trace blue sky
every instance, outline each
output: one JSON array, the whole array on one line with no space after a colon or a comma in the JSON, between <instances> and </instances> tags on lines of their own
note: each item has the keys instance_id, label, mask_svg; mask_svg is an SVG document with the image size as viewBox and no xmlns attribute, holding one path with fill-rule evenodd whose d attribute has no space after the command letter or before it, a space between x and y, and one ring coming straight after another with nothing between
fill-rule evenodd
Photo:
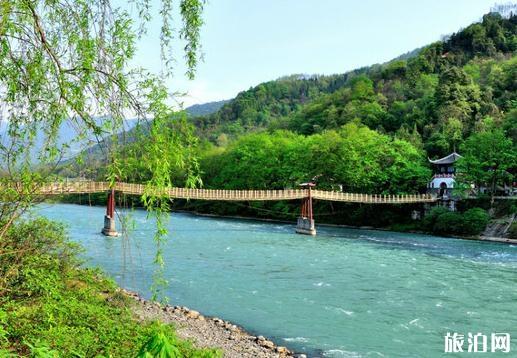
<instances>
[{"instance_id":1,"label":"blue sky","mask_svg":"<svg viewBox=\"0 0 517 358\"><path fill-rule=\"evenodd\" d=\"M167 82L171 91L189 92L182 100L186 106L216 100L232 98L239 92L263 82L294 73L319 74L341 73L360 67L387 61L401 54L438 40L444 35L451 33L476 21L494 5L494 0L435 0L431 1L403 0L318 0L211 0L206 4L201 40L205 60L199 64L195 81L189 81L184 76L181 53L177 57L176 75ZM160 24L157 16L146 38L140 41L135 63L157 72L160 68L158 35ZM157 6L160 0L152 0Z\"/></svg>"}]
</instances>

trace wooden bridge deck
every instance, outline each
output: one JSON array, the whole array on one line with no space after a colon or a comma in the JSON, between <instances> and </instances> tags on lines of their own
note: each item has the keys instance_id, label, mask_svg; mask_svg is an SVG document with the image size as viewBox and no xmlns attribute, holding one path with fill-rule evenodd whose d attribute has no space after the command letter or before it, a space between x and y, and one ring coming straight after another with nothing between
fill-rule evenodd
<instances>
[{"instance_id":1,"label":"wooden bridge deck","mask_svg":"<svg viewBox=\"0 0 517 358\"><path fill-rule=\"evenodd\" d=\"M171 198L228 201L265 201L288 200L300 199L308 197L308 189L302 189L270 190L230 190L208 189L198 189L178 188L174 187L165 190L164 195ZM347 193L332 191L312 190L311 195L313 199L329 201L354 202L359 203L384 204L396 204L433 202L438 199L430 194L408 195L378 195L351 193ZM35 193L42 195L54 195L75 194L96 193L105 192L111 190L110 184L106 182L78 181L67 181L48 184L40 187ZM142 184L124 183L116 183L114 189L119 192L132 195L141 195L154 189Z\"/></svg>"}]
</instances>

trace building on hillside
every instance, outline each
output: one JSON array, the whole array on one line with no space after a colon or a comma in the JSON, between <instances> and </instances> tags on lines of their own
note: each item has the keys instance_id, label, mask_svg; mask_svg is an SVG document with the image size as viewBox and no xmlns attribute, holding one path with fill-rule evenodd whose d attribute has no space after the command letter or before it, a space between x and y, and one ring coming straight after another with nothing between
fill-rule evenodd
<instances>
[{"instance_id":1,"label":"building on hillside","mask_svg":"<svg viewBox=\"0 0 517 358\"><path fill-rule=\"evenodd\" d=\"M428 185L428 192L435 194L445 200L451 199L452 192L455 186L455 178L456 170L454 163L462 156L455 152L454 152L442 158L434 160L429 159L429 162L434 166L434 174Z\"/></svg>"}]
</instances>

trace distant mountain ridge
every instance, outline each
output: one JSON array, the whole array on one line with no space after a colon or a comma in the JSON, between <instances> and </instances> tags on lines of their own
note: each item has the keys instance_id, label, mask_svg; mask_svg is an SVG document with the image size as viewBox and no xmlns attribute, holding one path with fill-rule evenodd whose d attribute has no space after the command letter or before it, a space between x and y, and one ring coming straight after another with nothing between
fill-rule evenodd
<instances>
[{"instance_id":1,"label":"distant mountain ridge","mask_svg":"<svg viewBox=\"0 0 517 358\"><path fill-rule=\"evenodd\" d=\"M65 121L60 128L58 136L58 145L70 144L70 148L66 148L66 153L62 153L65 162L69 159L85 151L91 155L100 155L101 152L96 138L86 138L80 141L76 141L77 134L75 128ZM195 104L184 109L189 116L204 116L213 113L222 107L228 100L217 101L200 104ZM36 161L38 154L42 147L44 142L44 135L40 131L34 140L35 145L30 154L33 161ZM5 144L9 142L9 137L7 133L7 124L2 121L0 124L0 143ZM136 123L136 119L127 119L124 125L124 131L130 135L132 129ZM101 138L101 144L105 141Z\"/></svg>"},{"instance_id":2,"label":"distant mountain ridge","mask_svg":"<svg viewBox=\"0 0 517 358\"><path fill-rule=\"evenodd\" d=\"M195 104L188 107L184 110L191 116L204 116L209 115L219 110L222 106L230 101L231 100L219 100L221 101L216 101L199 104Z\"/></svg>"}]
</instances>

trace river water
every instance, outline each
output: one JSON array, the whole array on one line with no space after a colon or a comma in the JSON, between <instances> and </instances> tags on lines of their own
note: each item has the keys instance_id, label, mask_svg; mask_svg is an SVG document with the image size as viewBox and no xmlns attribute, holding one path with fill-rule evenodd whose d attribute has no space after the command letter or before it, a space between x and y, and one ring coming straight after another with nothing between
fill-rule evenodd
<instances>
[{"instance_id":1,"label":"river water","mask_svg":"<svg viewBox=\"0 0 517 358\"><path fill-rule=\"evenodd\" d=\"M491 333L502 332L511 334L517 340L516 312L517 306L517 246L420 235L353 229L318 227L318 236L312 237L294 234L294 225L253 221L202 217L180 213L172 215L168 224L170 237L165 246L167 293L173 304L187 306L208 315L232 321L253 333L268 336L278 344L312 356L347 357L431 357L444 354L444 337L448 331L466 335L463 349L467 350L467 334L480 332L488 336L489 344ZM153 242L154 225L143 210L130 212L135 228L129 240L103 237L100 233L105 208L60 204L39 206L35 213L67 223L71 239L85 246L89 265L100 267L121 285L149 297L156 246ZM512 345L512 352L517 350L517 345Z\"/></svg>"}]
</instances>

